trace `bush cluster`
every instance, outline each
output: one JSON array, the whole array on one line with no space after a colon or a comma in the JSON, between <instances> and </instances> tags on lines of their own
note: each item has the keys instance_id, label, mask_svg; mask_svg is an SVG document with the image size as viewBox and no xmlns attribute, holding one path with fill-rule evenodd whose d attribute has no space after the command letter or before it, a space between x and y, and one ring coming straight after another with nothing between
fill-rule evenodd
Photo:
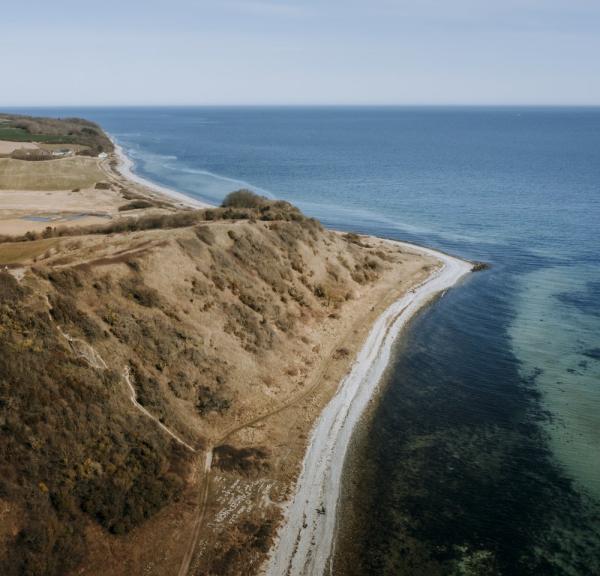
<instances>
[{"instance_id":1,"label":"bush cluster","mask_svg":"<svg viewBox=\"0 0 600 576\"><path fill-rule=\"evenodd\" d=\"M219 391L214 390L204 385L198 387L196 406L197 411L201 416L205 416L211 412L216 412L220 414L224 413L229 409L231 404L229 399L225 398Z\"/></svg>"},{"instance_id":2,"label":"bush cluster","mask_svg":"<svg viewBox=\"0 0 600 576\"><path fill-rule=\"evenodd\" d=\"M240 189L240 190L229 193L222 202L222 207L227 208L249 208L253 209L262 207L268 202L267 198L260 196L249 190L245 189Z\"/></svg>"},{"instance_id":3,"label":"bush cluster","mask_svg":"<svg viewBox=\"0 0 600 576\"><path fill-rule=\"evenodd\" d=\"M96 156L103 151L109 153L114 150L114 146L108 137L98 125L87 120L76 118L57 119L19 115L1 114L0 119L6 121L2 123L3 132L19 141L39 141L51 143L67 143L78 144L88 147L78 153L82 155Z\"/></svg>"},{"instance_id":4,"label":"bush cluster","mask_svg":"<svg viewBox=\"0 0 600 576\"><path fill-rule=\"evenodd\" d=\"M130 202L124 205L119 207L120 212L153 207L154 205L153 203L143 199L138 199Z\"/></svg>"},{"instance_id":5,"label":"bush cluster","mask_svg":"<svg viewBox=\"0 0 600 576\"><path fill-rule=\"evenodd\" d=\"M187 456L177 445L135 413L128 402L114 400L124 396L121 372L95 370L70 352L39 297L18 286L8 273L0 273L0 458L0 498L10 502L21 512L18 534L7 544L8 554L0 559L0 575L60 576L71 571L83 557L85 526L91 519L115 534L127 531L179 496L187 471ZM66 294L54 298L54 314L67 322L79 322L80 315Z\"/></svg>"},{"instance_id":6,"label":"bush cluster","mask_svg":"<svg viewBox=\"0 0 600 576\"><path fill-rule=\"evenodd\" d=\"M213 465L218 469L230 471L236 471L248 475L270 468L267 461L268 455L267 450L261 447L250 447L238 449L226 443L215 448L213 452Z\"/></svg>"}]
</instances>

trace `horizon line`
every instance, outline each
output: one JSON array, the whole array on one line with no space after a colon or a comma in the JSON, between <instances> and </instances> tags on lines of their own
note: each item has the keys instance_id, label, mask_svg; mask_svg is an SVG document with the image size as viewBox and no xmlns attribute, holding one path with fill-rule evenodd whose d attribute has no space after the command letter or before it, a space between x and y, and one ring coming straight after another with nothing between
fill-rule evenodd
<instances>
[{"instance_id":1,"label":"horizon line","mask_svg":"<svg viewBox=\"0 0 600 576\"><path fill-rule=\"evenodd\" d=\"M559 104L545 103L423 103L287 103L172 103L137 104L133 103L108 103L78 104L70 103L58 104L0 104L0 109L38 109L61 108L600 108L600 103L591 104L575 103L563 103Z\"/></svg>"}]
</instances>

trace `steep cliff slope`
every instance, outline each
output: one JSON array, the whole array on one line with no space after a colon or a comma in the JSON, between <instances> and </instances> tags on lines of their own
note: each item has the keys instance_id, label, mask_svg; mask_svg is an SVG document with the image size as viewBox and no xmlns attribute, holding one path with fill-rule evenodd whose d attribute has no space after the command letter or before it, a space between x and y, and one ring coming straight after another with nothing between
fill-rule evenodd
<instances>
[{"instance_id":1,"label":"steep cliff slope","mask_svg":"<svg viewBox=\"0 0 600 576\"><path fill-rule=\"evenodd\" d=\"M24 255L0 276L0 569L3 574L64 574L75 568L108 573L142 573L141 561L153 560L154 573L177 573L181 555L189 545L204 450L210 446L214 468L231 478L293 478L294 466L286 468L268 442L235 436L235 430L263 414L269 414L316 383L315 374L329 362L339 362L341 371L351 363L352 351L340 342L365 305L368 312L392 293L418 281L435 262L386 245L328 231L286 203L261 203L253 208L234 206L148 221L133 219L115 229L71 230L39 241L1 244L0 250ZM245 531L218 536L218 526L212 535L222 553L205 562L218 571L235 573L239 555L226 552L236 550ZM247 539L256 546L257 562L274 530L274 514L252 523L245 520ZM150 525L155 539L145 548L135 539ZM168 510L184 510L180 527L170 523ZM175 533L171 551L159 530ZM218 490L213 490L212 511L220 509ZM105 548L110 548L114 567L106 559Z\"/></svg>"}]
</instances>

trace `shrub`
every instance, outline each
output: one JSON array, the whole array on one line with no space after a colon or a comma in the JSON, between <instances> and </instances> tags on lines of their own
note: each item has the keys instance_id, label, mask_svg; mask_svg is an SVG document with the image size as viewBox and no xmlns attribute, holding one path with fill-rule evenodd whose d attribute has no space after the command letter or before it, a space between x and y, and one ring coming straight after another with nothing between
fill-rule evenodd
<instances>
[{"instance_id":1,"label":"shrub","mask_svg":"<svg viewBox=\"0 0 600 576\"><path fill-rule=\"evenodd\" d=\"M226 208L220 214L222 219L229 220L239 220L248 219L251 214L247 209L241 209L235 210L231 208Z\"/></svg>"},{"instance_id":2,"label":"shrub","mask_svg":"<svg viewBox=\"0 0 600 576\"><path fill-rule=\"evenodd\" d=\"M120 206L118 210L121 212L126 211L139 209L143 209L153 207L153 203L142 199L134 200L122 206Z\"/></svg>"},{"instance_id":3,"label":"shrub","mask_svg":"<svg viewBox=\"0 0 600 576\"><path fill-rule=\"evenodd\" d=\"M263 206L268 202L267 198L260 196L249 190L245 189L240 189L242 190L234 191L226 196L222 203L222 207L241 208L259 208Z\"/></svg>"},{"instance_id":4,"label":"shrub","mask_svg":"<svg viewBox=\"0 0 600 576\"><path fill-rule=\"evenodd\" d=\"M136 257L132 257L124 263L133 271L139 273L141 270L141 266L139 262L140 261L134 258Z\"/></svg>"},{"instance_id":5,"label":"shrub","mask_svg":"<svg viewBox=\"0 0 600 576\"><path fill-rule=\"evenodd\" d=\"M73 326L80 330L87 339L91 340L95 340L101 337L103 332L100 326L92 319L78 309L74 298L60 294L55 294L50 297L51 306L52 304L51 314L54 319L61 324Z\"/></svg>"},{"instance_id":6,"label":"shrub","mask_svg":"<svg viewBox=\"0 0 600 576\"><path fill-rule=\"evenodd\" d=\"M338 348L334 353L333 358L337 360L340 359L348 357L350 354L350 350L345 347L341 347L343 348Z\"/></svg>"},{"instance_id":7,"label":"shrub","mask_svg":"<svg viewBox=\"0 0 600 576\"><path fill-rule=\"evenodd\" d=\"M213 231L209 227L205 225L195 227L194 231L196 235L201 241L210 246L214 243L215 237Z\"/></svg>"},{"instance_id":8,"label":"shrub","mask_svg":"<svg viewBox=\"0 0 600 576\"><path fill-rule=\"evenodd\" d=\"M50 280L54 286L62 291L72 291L78 288L82 288L84 285L81 275L76 269L70 268L59 270L52 270L47 275L48 280Z\"/></svg>"},{"instance_id":9,"label":"shrub","mask_svg":"<svg viewBox=\"0 0 600 576\"><path fill-rule=\"evenodd\" d=\"M261 321L258 314L244 305L232 304L225 304L226 315L225 332L233 334L239 339L243 347L250 352L257 353L258 351L272 348L275 335L275 333L269 324Z\"/></svg>"},{"instance_id":10,"label":"shrub","mask_svg":"<svg viewBox=\"0 0 600 576\"><path fill-rule=\"evenodd\" d=\"M342 237L348 242L354 244L361 247L366 247L366 246L362 241L361 237L358 234L354 233L347 233Z\"/></svg>"},{"instance_id":11,"label":"shrub","mask_svg":"<svg viewBox=\"0 0 600 576\"><path fill-rule=\"evenodd\" d=\"M200 415L204 416L211 412L215 412L222 414L230 408L230 401L215 391L208 387L203 385L198 388L198 392L196 406L197 411Z\"/></svg>"},{"instance_id":12,"label":"shrub","mask_svg":"<svg viewBox=\"0 0 600 576\"><path fill-rule=\"evenodd\" d=\"M268 453L265 449L260 447L254 448L251 447L238 449L225 443L224 445L218 446L214 449L214 464L216 468L227 471L234 471L248 475L262 470L267 470L269 466L267 461Z\"/></svg>"},{"instance_id":13,"label":"shrub","mask_svg":"<svg viewBox=\"0 0 600 576\"><path fill-rule=\"evenodd\" d=\"M135 301L140 305L151 308L159 306L161 301L158 291L145 285L139 278L129 278L121 281L120 285L123 295Z\"/></svg>"},{"instance_id":14,"label":"shrub","mask_svg":"<svg viewBox=\"0 0 600 576\"><path fill-rule=\"evenodd\" d=\"M17 301L25 294L25 290L20 285L16 279L9 273L4 271L0 271L0 303L6 303L12 306Z\"/></svg>"},{"instance_id":15,"label":"shrub","mask_svg":"<svg viewBox=\"0 0 600 576\"><path fill-rule=\"evenodd\" d=\"M137 363L131 362L130 366L131 370L132 381L136 391L138 402L149 410L163 422L167 414L164 405L164 400L158 380L152 376L147 374Z\"/></svg>"}]
</instances>

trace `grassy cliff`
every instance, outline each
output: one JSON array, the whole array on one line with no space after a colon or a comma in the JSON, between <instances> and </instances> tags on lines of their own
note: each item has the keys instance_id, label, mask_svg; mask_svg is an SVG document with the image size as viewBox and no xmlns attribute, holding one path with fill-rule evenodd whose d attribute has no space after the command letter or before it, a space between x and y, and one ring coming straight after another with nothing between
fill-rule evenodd
<instances>
[{"instance_id":1,"label":"grassy cliff","mask_svg":"<svg viewBox=\"0 0 600 576\"><path fill-rule=\"evenodd\" d=\"M199 453L205 442L277 401L301 374L289 364L315 353L312 337L325 320L333 322L365 287L377 280L395 257L365 245L356 236L332 234L285 202L271 202L245 194L230 197L224 208L127 219L104 227L49 230L45 239L0 245L0 251L49 242L41 251L16 251L24 257L13 265L25 272L22 278L5 271L0 273L0 503L8 512L0 516L0 570L1 574L64 575L85 559L90 525L118 538L171 504L176 503L189 482L194 452L173 439L131 402L127 377L134 387L140 405ZM245 446L242 450L228 444L215 449L215 466L244 475L269 468L269 449L265 446ZM257 526L263 544L272 528Z\"/></svg>"}]
</instances>

